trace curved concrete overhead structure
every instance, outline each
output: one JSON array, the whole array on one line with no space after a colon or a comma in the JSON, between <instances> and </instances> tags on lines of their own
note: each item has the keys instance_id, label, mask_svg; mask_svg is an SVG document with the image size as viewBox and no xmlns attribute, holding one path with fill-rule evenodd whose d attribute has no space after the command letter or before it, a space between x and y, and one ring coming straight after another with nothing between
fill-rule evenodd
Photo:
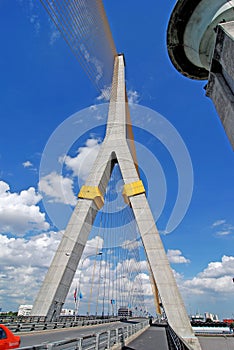
<instances>
[{"instance_id":1,"label":"curved concrete overhead structure","mask_svg":"<svg viewBox=\"0 0 234 350\"><path fill-rule=\"evenodd\" d=\"M174 8L169 21L167 32L167 42L168 52L171 60L176 69L182 74L188 78L202 80L208 79L209 71L215 44L217 24L232 21L234 20L234 0L178 0Z\"/></svg>"}]
</instances>

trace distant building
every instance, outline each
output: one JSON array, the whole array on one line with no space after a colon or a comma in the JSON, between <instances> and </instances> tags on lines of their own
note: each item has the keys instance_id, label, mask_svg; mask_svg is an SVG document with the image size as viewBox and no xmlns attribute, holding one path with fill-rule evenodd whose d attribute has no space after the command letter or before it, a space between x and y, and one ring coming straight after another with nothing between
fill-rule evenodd
<instances>
[{"instance_id":1,"label":"distant building","mask_svg":"<svg viewBox=\"0 0 234 350\"><path fill-rule=\"evenodd\" d=\"M205 312L204 315L202 315L198 313L194 315L190 316L191 321L194 322L207 322L205 321L219 322L219 320L218 315L213 314L208 312Z\"/></svg>"},{"instance_id":2,"label":"distant building","mask_svg":"<svg viewBox=\"0 0 234 350\"><path fill-rule=\"evenodd\" d=\"M132 312L129 308L125 307L120 307L118 310L118 316L121 317L132 317Z\"/></svg>"},{"instance_id":3,"label":"distant building","mask_svg":"<svg viewBox=\"0 0 234 350\"><path fill-rule=\"evenodd\" d=\"M62 309L60 315L63 316L71 316L75 315L75 310L71 309Z\"/></svg>"},{"instance_id":4,"label":"distant building","mask_svg":"<svg viewBox=\"0 0 234 350\"><path fill-rule=\"evenodd\" d=\"M223 319L223 322L230 325L233 323L234 325L234 319Z\"/></svg>"},{"instance_id":5,"label":"distant building","mask_svg":"<svg viewBox=\"0 0 234 350\"><path fill-rule=\"evenodd\" d=\"M18 311L18 316L29 316L31 315L32 305L20 305Z\"/></svg>"},{"instance_id":6,"label":"distant building","mask_svg":"<svg viewBox=\"0 0 234 350\"><path fill-rule=\"evenodd\" d=\"M210 320L214 322L218 322L219 320L218 315L215 315L211 313L207 312L205 312L205 320Z\"/></svg>"},{"instance_id":7,"label":"distant building","mask_svg":"<svg viewBox=\"0 0 234 350\"><path fill-rule=\"evenodd\" d=\"M204 315L199 314L197 313L196 315L192 315L191 317L191 321L196 322L204 322L205 320L205 319Z\"/></svg>"}]
</instances>

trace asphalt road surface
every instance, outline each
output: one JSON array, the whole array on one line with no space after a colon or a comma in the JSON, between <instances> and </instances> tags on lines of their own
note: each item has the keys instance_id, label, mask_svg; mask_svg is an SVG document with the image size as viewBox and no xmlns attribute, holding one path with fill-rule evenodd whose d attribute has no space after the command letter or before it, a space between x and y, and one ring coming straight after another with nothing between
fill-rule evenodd
<instances>
[{"instance_id":1,"label":"asphalt road surface","mask_svg":"<svg viewBox=\"0 0 234 350\"><path fill-rule=\"evenodd\" d=\"M103 332L108 330L126 326L129 323L121 322L116 322L112 323L99 325L78 327L32 332L25 334L19 334L21 338L21 347L24 347L53 342L61 340L77 338L82 337L100 332ZM126 350L153 350L157 349L164 350L168 350L165 328L152 326L148 329L140 336L123 348ZM234 350L234 337L220 336L211 336L207 337L199 336L199 340L203 350Z\"/></svg>"},{"instance_id":2,"label":"asphalt road surface","mask_svg":"<svg viewBox=\"0 0 234 350\"><path fill-rule=\"evenodd\" d=\"M94 334L99 332L103 332L110 329L116 329L114 328L124 327L128 323L120 322L113 322L115 323L110 323L99 325L88 326L68 328L64 329L46 330L42 331L32 332L24 334L17 333L21 338L21 342L20 347L24 347L36 345L44 343L53 342L61 340L77 338L85 336Z\"/></svg>"}]
</instances>

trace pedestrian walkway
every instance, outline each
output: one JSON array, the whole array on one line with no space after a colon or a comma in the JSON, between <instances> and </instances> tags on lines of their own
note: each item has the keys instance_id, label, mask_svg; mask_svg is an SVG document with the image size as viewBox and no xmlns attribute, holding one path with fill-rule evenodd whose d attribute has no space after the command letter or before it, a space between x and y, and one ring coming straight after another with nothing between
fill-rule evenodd
<instances>
[{"instance_id":1,"label":"pedestrian walkway","mask_svg":"<svg viewBox=\"0 0 234 350\"><path fill-rule=\"evenodd\" d=\"M122 349L127 350L170 350L169 349L166 333L166 327L157 325L152 325L138 337L134 340L129 343L128 345L123 347ZM210 335L205 336L198 336L198 337L202 350L234 350L234 337L230 336L222 335Z\"/></svg>"},{"instance_id":2,"label":"pedestrian walkway","mask_svg":"<svg viewBox=\"0 0 234 350\"><path fill-rule=\"evenodd\" d=\"M134 340L127 345L129 346L124 346L123 349L126 350L169 350L167 343L167 339L165 327L161 327L153 326L149 328L138 337Z\"/></svg>"}]
</instances>

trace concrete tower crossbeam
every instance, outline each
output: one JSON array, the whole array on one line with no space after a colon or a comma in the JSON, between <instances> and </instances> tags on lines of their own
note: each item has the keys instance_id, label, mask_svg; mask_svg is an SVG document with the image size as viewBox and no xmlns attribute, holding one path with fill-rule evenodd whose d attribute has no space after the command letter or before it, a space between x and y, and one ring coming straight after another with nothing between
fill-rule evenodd
<instances>
[{"instance_id":1,"label":"concrete tower crossbeam","mask_svg":"<svg viewBox=\"0 0 234 350\"><path fill-rule=\"evenodd\" d=\"M109 109L106 136L84 187L80 193L78 202L70 220L40 292L32 310L32 315L42 315L51 318L58 315L66 297L79 262L95 217L99 208L95 201L91 199L97 196L101 197L105 192L114 163L118 162L125 186L125 193L132 208L143 243L154 282L157 287L170 325L177 334L185 342L189 349L200 350L200 345L194 334L165 251L144 192L144 188L140 179L126 139L126 123L128 106L126 102L125 79L124 73L125 68L123 55L118 55L115 60L111 99Z\"/></svg>"}]
</instances>

